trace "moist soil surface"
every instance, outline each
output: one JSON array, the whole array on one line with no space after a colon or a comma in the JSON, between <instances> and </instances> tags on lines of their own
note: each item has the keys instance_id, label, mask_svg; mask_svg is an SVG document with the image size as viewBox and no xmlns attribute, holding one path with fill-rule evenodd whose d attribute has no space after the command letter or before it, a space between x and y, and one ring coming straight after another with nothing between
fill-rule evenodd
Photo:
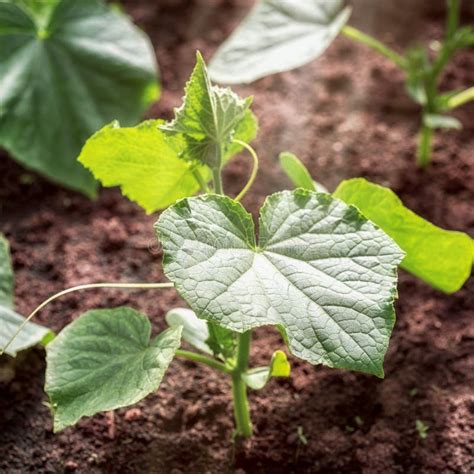
<instances>
[{"instance_id":1,"label":"moist soil surface","mask_svg":"<svg viewBox=\"0 0 474 474\"><path fill-rule=\"evenodd\" d=\"M181 473L259 472L272 473L338 472L343 473L468 473L474 471L474 283L471 279L462 290L448 297L401 271L396 325L386 359L384 379L309 364L292 357L292 378L274 380L263 390L249 394L255 431L252 440L232 446L233 425L229 383L221 375L183 360L174 360L158 392L135 406L86 419L56 435L52 433L52 424L44 389L45 352L38 348L22 354L14 361L2 359L0 391L0 473ZM403 75L385 59L364 47L340 36L321 59L295 71L276 75L237 89L242 95L255 95L254 110L260 121L260 135L254 144L263 162L257 183L243 203L255 216L267 194L290 186L277 166L277 153L289 149L300 156L316 179L332 190L343 178L363 176L394 189L409 207L438 225L474 234L474 104L465 106L454 114L465 125L461 131L439 133L435 141L433 165L423 172L414 166L414 152L420 112L404 93ZM165 281L160 264L162 254L151 227L157 215L148 216L114 189L103 190L94 202L28 173L2 154L0 161L0 229L10 239L16 276L16 308L24 315L54 292L78 284L101 281ZM169 117L181 100L183 85L191 70L197 48L208 58L250 8L250 0L167 0L127 0L124 7L152 38L162 72L163 96L148 115ZM353 24L400 49L417 40L441 39L444 20L444 2L381 2L362 0L354 2ZM155 331L163 330L166 310L183 303L172 290L131 292L104 290L74 293L48 306L35 320L58 331L87 309L128 305L149 314ZM474 85L474 50L459 52L441 80L446 90ZM282 343L277 332L269 327L255 330L251 363L263 366ZM225 171L226 188L231 195L242 189L249 172L249 158L237 157ZM417 419L428 425L427 437L423 440L416 428ZM465 12L466 20L473 21L472 13Z\"/></svg>"}]
</instances>

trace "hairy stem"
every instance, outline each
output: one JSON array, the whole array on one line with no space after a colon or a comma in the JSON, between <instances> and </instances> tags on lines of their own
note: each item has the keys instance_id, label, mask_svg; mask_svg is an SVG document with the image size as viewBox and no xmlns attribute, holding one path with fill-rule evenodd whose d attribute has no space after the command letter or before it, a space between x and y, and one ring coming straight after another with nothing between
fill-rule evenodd
<instances>
[{"instance_id":1,"label":"hairy stem","mask_svg":"<svg viewBox=\"0 0 474 474\"><path fill-rule=\"evenodd\" d=\"M223 190L221 173L221 169L219 168L213 168L212 172L213 174L214 192L217 194L223 194Z\"/></svg>"},{"instance_id":2,"label":"hairy stem","mask_svg":"<svg viewBox=\"0 0 474 474\"><path fill-rule=\"evenodd\" d=\"M230 374L232 373L232 369L228 367L224 364L210 357L197 353L189 351L183 350L177 350L176 355L190 360L204 364L210 367L225 373Z\"/></svg>"},{"instance_id":3,"label":"hairy stem","mask_svg":"<svg viewBox=\"0 0 474 474\"><path fill-rule=\"evenodd\" d=\"M247 183L238 195L236 196L235 201L240 201L251 187L253 184L258 173L259 161L258 157L255 151L251 146L244 142L234 138L233 142L242 146L249 152L253 159L253 166L251 174Z\"/></svg>"},{"instance_id":4,"label":"hairy stem","mask_svg":"<svg viewBox=\"0 0 474 474\"><path fill-rule=\"evenodd\" d=\"M174 283L95 283L91 284L86 284L73 287L64 290L53 295L43 302L36 308L32 312L19 327L7 343L0 351L0 355L4 354L7 349L13 341L24 328L29 321L40 311L51 302L60 297L73 292L90 289L103 288L128 289L153 289L170 288L174 287Z\"/></svg>"},{"instance_id":5,"label":"hairy stem","mask_svg":"<svg viewBox=\"0 0 474 474\"><path fill-rule=\"evenodd\" d=\"M406 69L406 62L405 58L394 51L381 42L374 38L349 25L345 25L342 29L341 32L345 35L350 38L358 41L370 47L383 55L389 59L402 69Z\"/></svg>"},{"instance_id":6,"label":"hairy stem","mask_svg":"<svg viewBox=\"0 0 474 474\"><path fill-rule=\"evenodd\" d=\"M237 357L237 364L232 375L232 388L234 407L234 413L237 435L246 438L252 437L252 424L250 418L249 406L247 396L247 387L241 375L247 370L249 358L251 338L251 331L247 331L239 336L238 352Z\"/></svg>"}]
</instances>

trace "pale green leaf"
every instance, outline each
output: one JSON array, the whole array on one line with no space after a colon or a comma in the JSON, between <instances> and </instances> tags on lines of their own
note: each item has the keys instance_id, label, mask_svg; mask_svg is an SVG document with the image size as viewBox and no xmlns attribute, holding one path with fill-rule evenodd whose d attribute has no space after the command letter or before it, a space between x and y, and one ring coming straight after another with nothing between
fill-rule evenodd
<instances>
[{"instance_id":1,"label":"pale green leaf","mask_svg":"<svg viewBox=\"0 0 474 474\"><path fill-rule=\"evenodd\" d=\"M155 227L164 250L163 266L166 274L199 317L240 333L255 327L266 325L278 325L284 328L292 353L313 363L383 375L382 363L394 322L393 300L396 296L396 267L404 255L390 238L359 213L356 208L344 204L328 195L299 189L292 192L277 193L269 197L261 211L258 246L256 242L252 218L241 205L224 196L211 195L181 200L162 214Z\"/></svg>"},{"instance_id":2,"label":"pale green leaf","mask_svg":"<svg viewBox=\"0 0 474 474\"><path fill-rule=\"evenodd\" d=\"M290 70L301 66L320 56L336 37L350 16L350 9L344 5L342 0L260 0L231 36L218 49L209 66L210 78L216 82L229 84L248 83L265 76L275 73Z\"/></svg>"},{"instance_id":3,"label":"pale green leaf","mask_svg":"<svg viewBox=\"0 0 474 474\"><path fill-rule=\"evenodd\" d=\"M388 234L405 251L406 255L401 265L406 270L423 280L432 286L447 293L451 293L460 289L471 273L472 257L472 239L465 233L453 231L447 231L432 224L405 207L396 194L389 189L369 182L361 177L342 182L333 195L348 204L354 204L366 217L370 219Z\"/></svg>"},{"instance_id":4,"label":"pale green leaf","mask_svg":"<svg viewBox=\"0 0 474 474\"><path fill-rule=\"evenodd\" d=\"M282 152L279 156L280 165L293 184L298 187L312 191L316 191L316 187L311 176L309 172L302 162L292 153L286 152Z\"/></svg>"},{"instance_id":5,"label":"pale green leaf","mask_svg":"<svg viewBox=\"0 0 474 474\"><path fill-rule=\"evenodd\" d=\"M206 321L198 318L194 312L187 308L175 308L167 312L165 318L168 325L175 328L182 326L182 339L200 351L213 356L213 352L206 342L209 337L208 325Z\"/></svg>"},{"instance_id":6,"label":"pale green leaf","mask_svg":"<svg viewBox=\"0 0 474 474\"><path fill-rule=\"evenodd\" d=\"M157 127L164 122L156 120L150 120L132 128L121 128L119 124L115 122L105 127L92 136L87 142L80 154L79 161L93 172L94 176L105 186L120 186L123 194L140 205L149 213L167 207L178 199L193 195L200 187L193 174L194 164L181 159L179 155L180 144L178 137L168 137ZM208 169L201 166L197 169L208 179L210 175Z\"/></svg>"},{"instance_id":7,"label":"pale green leaf","mask_svg":"<svg viewBox=\"0 0 474 474\"><path fill-rule=\"evenodd\" d=\"M291 372L291 367L284 352L280 351L275 351L273 355L269 366L253 368L242 374L242 377L247 386L255 390L260 390L267 384L272 377L289 377Z\"/></svg>"},{"instance_id":8,"label":"pale green leaf","mask_svg":"<svg viewBox=\"0 0 474 474\"><path fill-rule=\"evenodd\" d=\"M175 110L175 118L160 128L166 132L174 134L183 134L188 144L188 152L191 158L195 159L211 167L220 166L226 149L230 144L236 130L240 123L245 117L253 98L242 99L230 89L213 86L210 82L205 64L201 54L197 52L197 62L185 89L185 95L182 106Z\"/></svg>"},{"instance_id":9,"label":"pale green leaf","mask_svg":"<svg viewBox=\"0 0 474 474\"><path fill-rule=\"evenodd\" d=\"M438 128L451 129L455 129L459 130L462 129L462 125L460 121L454 117L446 116L438 114L424 114L423 117L423 121L425 125L433 129Z\"/></svg>"},{"instance_id":10,"label":"pale green leaf","mask_svg":"<svg viewBox=\"0 0 474 474\"><path fill-rule=\"evenodd\" d=\"M45 389L50 399L54 415L54 432L59 431L75 423L85 416L91 416L97 413L131 405L139 401L157 389L180 344L181 336L181 327L169 328L150 341L151 325L146 316L129 308L118 308L110 310L93 310L85 313L64 329L47 347L47 365Z\"/></svg>"},{"instance_id":11,"label":"pale green leaf","mask_svg":"<svg viewBox=\"0 0 474 474\"><path fill-rule=\"evenodd\" d=\"M95 195L96 184L91 175L76 160L82 146L91 134L112 120L117 119L126 125L134 124L159 93L155 56L151 44L143 32L134 26L126 16L113 11L101 0L59 0L52 11L31 0L22 0L34 10L12 3L0 2L0 145L22 164L57 182L90 195Z\"/></svg>"},{"instance_id":12,"label":"pale green leaf","mask_svg":"<svg viewBox=\"0 0 474 474\"><path fill-rule=\"evenodd\" d=\"M6 349L5 353L13 357L19 352L39 344L46 344L54 337L54 333L47 328L31 322L28 322ZM16 333L25 320L25 318L16 313L14 310L4 306L0 306L0 350L3 350L10 340Z\"/></svg>"},{"instance_id":13,"label":"pale green leaf","mask_svg":"<svg viewBox=\"0 0 474 474\"><path fill-rule=\"evenodd\" d=\"M158 120L149 120L135 127L126 128L120 126L118 122L113 122L97 132L87 141L79 157L79 161L92 172L97 179L105 186L120 186L123 194L141 206L149 213L166 208L180 198L191 196L198 191L199 185L193 173L197 170L207 183L212 175L206 166L199 166L190 159L185 141L179 136L168 136L158 127L165 122ZM257 129L256 119L248 110L236 131L235 137L247 142L255 137ZM225 162L243 148L239 145L233 144L227 151Z\"/></svg>"}]
</instances>

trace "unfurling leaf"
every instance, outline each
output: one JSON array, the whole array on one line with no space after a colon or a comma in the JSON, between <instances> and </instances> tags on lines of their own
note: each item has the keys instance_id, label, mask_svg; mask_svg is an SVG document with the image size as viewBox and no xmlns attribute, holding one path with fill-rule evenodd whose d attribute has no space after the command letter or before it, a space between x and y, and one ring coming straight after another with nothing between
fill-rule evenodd
<instances>
[{"instance_id":1,"label":"unfurling leaf","mask_svg":"<svg viewBox=\"0 0 474 474\"><path fill-rule=\"evenodd\" d=\"M117 119L127 125L134 124L159 93L155 56L148 38L123 15L113 11L100 0L61 0L57 2L23 1L18 4L0 2L0 145L8 150L15 159L28 168L35 170L49 178L88 195L95 195L96 184L93 178L76 160L82 146L91 134L112 120ZM31 9L22 8L21 3L29 5Z\"/></svg>"},{"instance_id":2,"label":"unfurling leaf","mask_svg":"<svg viewBox=\"0 0 474 474\"><path fill-rule=\"evenodd\" d=\"M251 97L242 99L229 88L222 88L211 85L205 64L201 54L197 52L197 62L185 89L185 95L182 106L175 110L175 119L159 127L164 131L173 134L183 134L188 144L188 153L189 157L213 168L222 165L226 151L240 123L244 120L249 120L248 109L252 101Z\"/></svg>"},{"instance_id":3,"label":"unfurling leaf","mask_svg":"<svg viewBox=\"0 0 474 474\"><path fill-rule=\"evenodd\" d=\"M388 188L377 185L362 178L357 178L342 182L335 191L334 196L349 204L356 206L366 217L370 219L388 234L407 253L401 264L403 268L434 287L450 294L460 289L471 273L472 259L472 239L465 233L453 231L447 231L432 224L405 207L396 194Z\"/></svg>"},{"instance_id":4,"label":"unfurling leaf","mask_svg":"<svg viewBox=\"0 0 474 474\"><path fill-rule=\"evenodd\" d=\"M272 324L281 326L286 333L291 351L296 355L313 363L383 375L382 363L394 322L393 302L396 296L396 268L404 254L390 238L359 213L356 208L344 204L328 195L298 189L292 192L277 193L269 197L261 211L258 245L256 241L252 218L241 205L224 196L211 195L181 200L162 214L155 227L164 250L163 266L166 274L199 317L240 333L255 327Z\"/></svg>"},{"instance_id":5,"label":"unfurling leaf","mask_svg":"<svg viewBox=\"0 0 474 474\"><path fill-rule=\"evenodd\" d=\"M265 76L299 67L311 61L321 55L336 37L350 16L350 8L343 8L343 0L260 0L249 14L234 32L217 51L210 64L209 70L211 79L217 82L228 84L248 83Z\"/></svg>"},{"instance_id":6,"label":"unfurling leaf","mask_svg":"<svg viewBox=\"0 0 474 474\"><path fill-rule=\"evenodd\" d=\"M182 327L170 328L150 341L151 325L146 316L129 308L117 308L110 310L93 310L85 313L64 329L47 348L46 391L50 398L54 414L54 431L59 431L75 423L83 417L133 404L139 401L157 389L180 344Z\"/></svg>"},{"instance_id":7,"label":"unfurling leaf","mask_svg":"<svg viewBox=\"0 0 474 474\"><path fill-rule=\"evenodd\" d=\"M280 351L275 351L273 355L269 366L263 367L259 367L249 370L242 375L243 380L245 381L246 385L255 390L262 389L272 377L289 377L291 372L291 367L284 352Z\"/></svg>"}]
</instances>

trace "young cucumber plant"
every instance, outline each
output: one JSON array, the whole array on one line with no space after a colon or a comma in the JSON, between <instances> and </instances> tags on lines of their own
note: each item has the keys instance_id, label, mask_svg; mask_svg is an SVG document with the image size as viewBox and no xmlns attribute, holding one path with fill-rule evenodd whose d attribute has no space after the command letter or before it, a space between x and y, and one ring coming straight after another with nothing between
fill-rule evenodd
<instances>
[{"instance_id":1,"label":"young cucumber plant","mask_svg":"<svg viewBox=\"0 0 474 474\"><path fill-rule=\"evenodd\" d=\"M133 25L129 19L115 8L109 8L103 0L0 0L0 145L24 166L37 172L56 182L90 196L95 196L97 185L91 174L76 161L77 156L88 137L99 128L117 117L129 126L136 124L146 109L159 95L158 74L153 48L145 34Z\"/></svg>"},{"instance_id":2,"label":"young cucumber plant","mask_svg":"<svg viewBox=\"0 0 474 474\"><path fill-rule=\"evenodd\" d=\"M434 58L422 47L413 47L402 56L374 38L346 24L350 14L350 7L344 7L343 0L310 0L303 2L296 0L260 0L248 16L224 44L219 48L210 65L210 77L218 82L232 84L249 82L273 73L289 70L309 62L322 54L340 32L350 38L369 46L389 59L406 73L406 88L411 98L422 107L421 125L416 156L418 164L423 167L429 164L432 152L432 141L434 130L438 128L461 128L461 123L456 119L444 114L474 99L474 87L441 93L438 86L439 79L446 65L457 50L474 44L474 26L459 27L460 0L447 0L447 24L444 38L439 44Z\"/></svg>"},{"instance_id":3,"label":"young cucumber plant","mask_svg":"<svg viewBox=\"0 0 474 474\"><path fill-rule=\"evenodd\" d=\"M121 128L118 122L104 128L88 140L79 158L106 186L121 186L123 192L150 212L166 208L156 223L155 230L163 248L163 269L170 282L145 284L94 284L66 290L48 300L77 289L118 286L130 288L174 288L191 307L172 309L165 317L170 328L152 338L149 318L129 308L91 310L68 325L47 347L46 388L54 415L54 430L58 431L96 413L131 405L157 389L174 356L204 364L228 377L232 390L236 434L248 438L252 433L247 389L262 389L272 377L288 377L291 369L284 351L277 349L265 367L250 367L251 330L266 325L276 326L290 352L308 362L384 376L383 363L395 319L393 303L397 295L397 266L404 261L408 270L447 292L456 290L466 278L466 260L472 261L472 241L467 235L438 229L404 208L388 189L355 181L343 182L335 195L316 191L309 173L294 155L285 155L284 165L300 188L269 195L260 211L257 238L252 217L239 202L254 182L259 159L248 143L255 137L257 125L250 108L251 98L241 99L233 91L211 85L203 58L198 54L197 63L186 88L185 100L172 121L149 121L133 128ZM235 199L225 194L221 171L229 159L243 148L250 152L254 166L247 184ZM381 198L372 192L388 193L386 210L377 215L372 206L381 204ZM438 255L458 260L443 271ZM357 205L374 215L371 221L349 202L361 198ZM182 340L189 346L181 350Z\"/></svg>"}]
</instances>

